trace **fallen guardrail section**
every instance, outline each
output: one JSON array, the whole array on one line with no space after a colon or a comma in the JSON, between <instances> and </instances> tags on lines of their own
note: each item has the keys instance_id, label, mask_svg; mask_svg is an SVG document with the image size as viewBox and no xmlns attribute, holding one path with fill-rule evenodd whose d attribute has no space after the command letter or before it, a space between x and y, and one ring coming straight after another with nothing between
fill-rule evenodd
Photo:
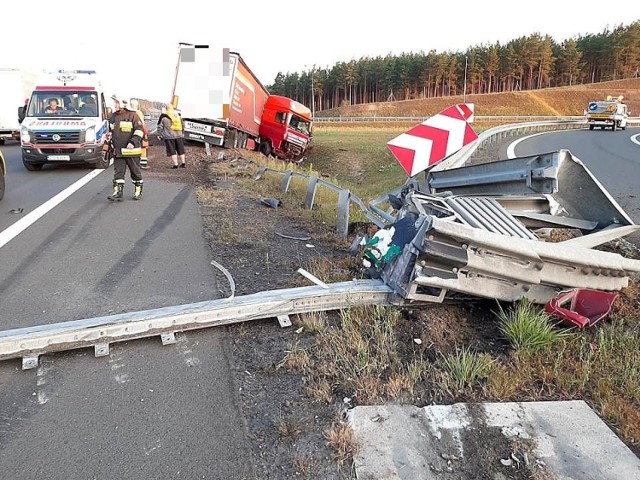
<instances>
[{"instance_id":1,"label":"fallen guardrail section","mask_svg":"<svg viewBox=\"0 0 640 480\"><path fill-rule=\"evenodd\" d=\"M379 280L359 280L325 285L275 290L226 299L216 300L60 323L0 331L0 360L22 358L22 369L36 368L41 354L90 347L94 347L96 356L109 356L109 343L159 336L163 345L175 343L175 333L266 318L274 318L303 313L341 309L362 305L388 305L391 289Z\"/></svg>"},{"instance_id":2,"label":"fallen guardrail section","mask_svg":"<svg viewBox=\"0 0 640 480\"><path fill-rule=\"evenodd\" d=\"M391 197L390 203L398 207L393 221L377 233L367 244L363 260L372 277L381 278L405 301L443 302L447 297L463 295L511 301L527 298L536 303L546 303L562 290L576 288L619 290L627 286L629 274L640 272L640 261L626 258L618 254L592 249L596 246L640 230L579 159L566 150L431 173L426 180L407 184L399 197ZM538 232L558 228L579 232L579 236L555 243L540 240Z\"/></svg>"}]
</instances>

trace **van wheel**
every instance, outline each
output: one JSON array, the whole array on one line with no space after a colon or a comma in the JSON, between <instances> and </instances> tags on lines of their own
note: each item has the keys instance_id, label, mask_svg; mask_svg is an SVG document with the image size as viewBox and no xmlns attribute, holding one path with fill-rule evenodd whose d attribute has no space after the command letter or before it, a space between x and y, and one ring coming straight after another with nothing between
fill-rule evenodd
<instances>
[{"instance_id":1,"label":"van wheel","mask_svg":"<svg viewBox=\"0 0 640 480\"><path fill-rule=\"evenodd\" d=\"M5 140L4 138L0 138L0 146L5 144Z\"/></svg>"},{"instance_id":2,"label":"van wheel","mask_svg":"<svg viewBox=\"0 0 640 480\"><path fill-rule=\"evenodd\" d=\"M612 132L615 132L617 127L616 124L616 122L614 122L612 126Z\"/></svg>"},{"instance_id":3,"label":"van wheel","mask_svg":"<svg viewBox=\"0 0 640 480\"><path fill-rule=\"evenodd\" d=\"M260 144L260 152L267 157L269 157L272 153L272 148L270 142L266 141L265 141Z\"/></svg>"},{"instance_id":4,"label":"van wheel","mask_svg":"<svg viewBox=\"0 0 640 480\"><path fill-rule=\"evenodd\" d=\"M23 160L23 164L25 168L29 171L38 171L42 169L43 165L42 163L30 163Z\"/></svg>"},{"instance_id":5,"label":"van wheel","mask_svg":"<svg viewBox=\"0 0 640 480\"><path fill-rule=\"evenodd\" d=\"M99 160L94 163L93 163L92 167L98 169L105 169L109 167L110 161L108 157L107 156L107 152L103 152Z\"/></svg>"},{"instance_id":6,"label":"van wheel","mask_svg":"<svg viewBox=\"0 0 640 480\"><path fill-rule=\"evenodd\" d=\"M594 129L594 125L589 125L589 130L593 130Z\"/></svg>"}]
</instances>

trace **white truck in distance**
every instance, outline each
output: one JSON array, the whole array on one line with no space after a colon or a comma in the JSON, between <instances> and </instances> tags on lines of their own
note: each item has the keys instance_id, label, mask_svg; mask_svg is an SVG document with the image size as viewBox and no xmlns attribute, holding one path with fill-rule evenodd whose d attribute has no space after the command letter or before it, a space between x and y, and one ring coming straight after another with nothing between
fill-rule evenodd
<instances>
[{"instance_id":1,"label":"white truck in distance","mask_svg":"<svg viewBox=\"0 0 640 480\"><path fill-rule=\"evenodd\" d=\"M616 98L608 95L605 101L593 101L589 103L587 113L587 121L590 131L599 126L603 131L606 128L611 128L613 132L617 129L625 130L629 113L626 104L623 103L623 95Z\"/></svg>"},{"instance_id":2,"label":"white truck in distance","mask_svg":"<svg viewBox=\"0 0 640 480\"><path fill-rule=\"evenodd\" d=\"M18 109L25 105L25 99L29 98L34 87L35 79L34 74L17 69L2 68L0 71L0 84L2 87L0 91L0 145L4 144L6 139L13 139L19 141L20 129L20 125L18 113Z\"/></svg>"}]
</instances>

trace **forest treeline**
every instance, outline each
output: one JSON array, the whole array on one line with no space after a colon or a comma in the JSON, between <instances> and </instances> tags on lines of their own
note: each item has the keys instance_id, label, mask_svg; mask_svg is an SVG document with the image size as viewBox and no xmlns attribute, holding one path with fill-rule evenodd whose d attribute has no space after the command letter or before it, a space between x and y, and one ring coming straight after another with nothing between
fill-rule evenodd
<instances>
[{"instance_id":1,"label":"forest treeline","mask_svg":"<svg viewBox=\"0 0 640 480\"><path fill-rule=\"evenodd\" d=\"M394 101L455 95L527 90L606 81L640 76L640 19L626 26L622 25L599 33L575 37L558 43L548 35L537 33L512 40L504 45L498 43L471 47L463 52L424 52L363 58L339 63L327 68L314 68L301 73L278 73L273 85L268 86L269 92L290 97L310 107L314 104L316 111L361 103ZM314 94L312 103L312 85Z\"/></svg>"}]
</instances>

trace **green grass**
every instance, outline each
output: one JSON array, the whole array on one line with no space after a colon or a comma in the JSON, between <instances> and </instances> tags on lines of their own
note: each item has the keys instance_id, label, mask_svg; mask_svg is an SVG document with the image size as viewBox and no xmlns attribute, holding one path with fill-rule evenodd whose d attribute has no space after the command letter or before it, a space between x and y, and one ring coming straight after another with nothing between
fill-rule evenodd
<instances>
[{"instance_id":1,"label":"green grass","mask_svg":"<svg viewBox=\"0 0 640 480\"><path fill-rule=\"evenodd\" d=\"M487 377L496 361L487 354L474 352L469 348L463 347L450 354L442 356L439 363L442 371L444 374L441 384L446 390L453 391L461 391L468 387L471 387L479 381Z\"/></svg>"},{"instance_id":2,"label":"green grass","mask_svg":"<svg viewBox=\"0 0 640 480\"><path fill-rule=\"evenodd\" d=\"M407 178L406 173L392 155L387 146L388 141L409 129L404 127L386 128L372 128L362 127L354 128L342 127L338 128L320 127L315 131L313 145L308 157L308 162L312 165L313 169L335 177L341 187L347 188L364 200L370 200L395 188L402 185Z\"/></svg>"},{"instance_id":3,"label":"green grass","mask_svg":"<svg viewBox=\"0 0 640 480\"><path fill-rule=\"evenodd\" d=\"M497 315L501 332L516 351L535 352L549 347L560 340L570 335L569 331L555 328L549 316L539 307L524 299L507 312L500 305Z\"/></svg>"}]
</instances>

